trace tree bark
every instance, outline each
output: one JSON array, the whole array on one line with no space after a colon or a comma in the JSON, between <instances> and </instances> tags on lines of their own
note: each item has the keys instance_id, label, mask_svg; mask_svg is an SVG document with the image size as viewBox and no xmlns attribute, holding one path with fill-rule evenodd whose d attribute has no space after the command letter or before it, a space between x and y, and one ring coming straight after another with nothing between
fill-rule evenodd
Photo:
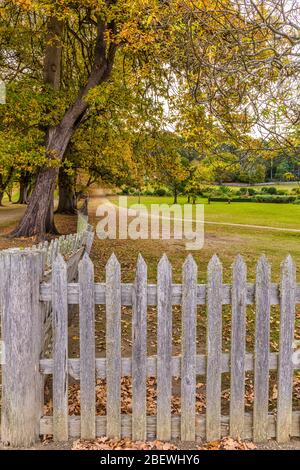
<instances>
[{"instance_id":1,"label":"tree bark","mask_svg":"<svg viewBox=\"0 0 300 470\"><path fill-rule=\"evenodd\" d=\"M88 108L85 98L90 89L105 81L110 77L117 47L112 41L107 48L106 41L107 24L100 18L97 25L97 35L95 47L94 62L91 72L86 85L81 89L77 98L73 105L67 110L60 123L49 130L46 149L46 154L49 160L54 158L58 161L62 160L67 147L74 132L80 123ZM18 227L11 235L17 237L23 236L28 237L32 236L43 237L46 232L53 232L55 229L53 221L53 197L56 178L58 174L58 168L44 167L40 169L35 186L26 211ZM114 28L114 25L110 25L109 28Z\"/></svg>"},{"instance_id":2,"label":"tree bark","mask_svg":"<svg viewBox=\"0 0 300 470\"><path fill-rule=\"evenodd\" d=\"M177 188L175 184L173 192L174 199L173 203L176 204L177 204Z\"/></svg>"},{"instance_id":3,"label":"tree bark","mask_svg":"<svg viewBox=\"0 0 300 470\"><path fill-rule=\"evenodd\" d=\"M26 171L22 171L20 176L19 185L19 198L17 202L17 204L28 204L29 200L30 186L31 177L30 173Z\"/></svg>"},{"instance_id":4,"label":"tree bark","mask_svg":"<svg viewBox=\"0 0 300 470\"><path fill-rule=\"evenodd\" d=\"M65 171L63 167L60 166L58 179L59 183L59 198L58 207L56 212L62 214L77 214L77 200L75 190L75 180L74 176L69 174Z\"/></svg>"},{"instance_id":5,"label":"tree bark","mask_svg":"<svg viewBox=\"0 0 300 470\"><path fill-rule=\"evenodd\" d=\"M5 190L7 191L5 191L8 197L9 203L13 202L12 201L12 194L13 190L12 186L10 186Z\"/></svg>"},{"instance_id":6,"label":"tree bark","mask_svg":"<svg viewBox=\"0 0 300 470\"><path fill-rule=\"evenodd\" d=\"M13 167L10 167L6 176L5 178L1 173L0 176L0 206L4 205L2 203L5 191L11 181L12 177L13 177L14 169Z\"/></svg>"},{"instance_id":7,"label":"tree bark","mask_svg":"<svg viewBox=\"0 0 300 470\"><path fill-rule=\"evenodd\" d=\"M63 26L63 22L59 20L55 16L49 17L47 28L48 32L47 33L46 43L47 43L45 52L44 63L44 83L49 85L55 90L59 90L61 82L61 65L62 43Z\"/></svg>"}]
</instances>

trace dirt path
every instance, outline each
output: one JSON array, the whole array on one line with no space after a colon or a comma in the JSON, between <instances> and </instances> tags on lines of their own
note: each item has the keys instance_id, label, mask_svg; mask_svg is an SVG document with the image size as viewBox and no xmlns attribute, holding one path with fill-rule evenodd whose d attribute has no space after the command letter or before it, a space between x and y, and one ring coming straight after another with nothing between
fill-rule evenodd
<instances>
[{"instance_id":1,"label":"dirt path","mask_svg":"<svg viewBox=\"0 0 300 470\"><path fill-rule=\"evenodd\" d=\"M9 205L2 207L0 207L0 227L4 227L9 225L20 220L23 215L25 211L26 207L25 205L15 204L9 204Z\"/></svg>"}]
</instances>

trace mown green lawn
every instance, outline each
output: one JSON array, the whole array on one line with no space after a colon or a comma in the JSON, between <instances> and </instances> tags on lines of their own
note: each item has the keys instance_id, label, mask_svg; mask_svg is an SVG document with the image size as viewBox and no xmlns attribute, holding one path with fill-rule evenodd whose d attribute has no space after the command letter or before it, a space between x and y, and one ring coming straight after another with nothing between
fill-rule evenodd
<instances>
[{"instance_id":1,"label":"mown green lawn","mask_svg":"<svg viewBox=\"0 0 300 470\"><path fill-rule=\"evenodd\" d=\"M257 225L286 228L300 229L300 205L294 204L254 203L240 203L214 202L208 204L207 199L202 198L198 198L196 202L204 205L205 220L209 222L218 222L244 224ZM140 196L140 202L148 207L152 204L173 204L173 197ZM138 203L138 197L129 195L128 200L129 205ZM177 199L179 204L186 204L188 198L181 196ZM118 199L114 196L111 200L117 204Z\"/></svg>"}]
</instances>

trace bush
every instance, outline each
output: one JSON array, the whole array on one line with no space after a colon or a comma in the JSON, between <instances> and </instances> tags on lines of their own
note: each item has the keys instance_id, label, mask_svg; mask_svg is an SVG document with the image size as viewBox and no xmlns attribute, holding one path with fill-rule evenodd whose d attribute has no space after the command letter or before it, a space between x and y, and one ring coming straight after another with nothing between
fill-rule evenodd
<instances>
[{"instance_id":1,"label":"bush","mask_svg":"<svg viewBox=\"0 0 300 470\"><path fill-rule=\"evenodd\" d=\"M277 190L277 195L287 195L290 193L288 191L284 190Z\"/></svg>"},{"instance_id":2,"label":"bush","mask_svg":"<svg viewBox=\"0 0 300 470\"><path fill-rule=\"evenodd\" d=\"M281 203L291 203L295 201L296 197L297 196L273 196L269 194L265 194L267 195L257 195L255 198L257 203L258 202L262 202Z\"/></svg>"},{"instance_id":3,"label":"bush","mask_svg":"<svg viewBox=\"0 0 300 470\"><path fill-rule=\"evenodd\" d=\"M152 189L148 189L144 190L142 194L146 196L153 196L154 194L154 190Z\"/></svg>"},{"instance_id":4,"label":"bush","mask_svg":"<svg viewBox=\"0 0 300 470\"><path fill-rule=\"evenodd\" d=\"M214 197L209 197L209 200L213 202L227 202L231 199L228 197L216 197L212 196Z\"/></svg>"},{"instance_id":5,"label":"bush","mask_svg":"<svg viewBox=\"0 0 300 470\"><path fill-rule=\"evenodd\" d=\"M203 195L207 196L218 197L231 197L232 194L232 197L235 193L230 187L224 186L218 186L216 187L211 187L207 188L203 191Z\"/></svg>"},{"instance_id":6,"label":"bush","mask_svg":"<svg viewBox=\"0 0 300 470\"><path fill-rule=\"evenodd\" d=\"M218 192L225 195L230 194L232 193L232 189L230 187L226 186L220 186L217 188L217 192Z\"/></svg>"},{"instance_id":7,"label":"bush","mask_svg":"<svg viewBox=\"0 0 300 470\"><path fill-rule=\"evenodd\" d=\"M257 192L254 188L248 188L248 192L249 196L253 196L258 193Z\"/></svg>"},{"instance_id":8,"label":"bush","mask_svg":"<svg viewBox=\"0 0 300 470\"><path fill-rule=\"evenodd\" d=\"M226 197L210 197L210 201L213 202L247 202L268 203L294 203L298 198L295 196L277 196L279 195L273 196L274 195L264 194L265 195L259 194L261 195L257 195L254 197L230 197L232 198Z\"/></svg>"},{"instance_id":9,"label":"bush","mask_svg":"<svg viewBox=\"0 0 300 470\"><path fill-rule=\"evenodd\" d=\"M124 187L122 190L122 194L125 195L134 195L138 193L138 190L136 188L128 187Z\"/></svg>"},{"instance_id":10,"label":"bush","mask_svg":"<svg viewBox=\"0 0 300 470\"><path fill-rule=\"evenodd\" d=\"M293 203L296 204L300 204L300 198L296 198Z\"/></svg>"},{"instance_id":11,"label":"bush","mask_svg":"<svg viewBox=\"0 0 300 470\"><path fill-rule=\"evenodd\" d=\"M169 196L170 194L170 193L167 189L163 188L158 188L153 191L153 195L161 197L165 196Z\"/></svg>"},{"instance_id":12,"label":"bush","mask_svg":"<svg viewBox=\"0 0 300 470\"><path fill-rule=\"evenodd\" d=\"M248 193L248 188L246 187L243 187L239 188L239 189L236 194L241 195L247 195Z\"/></svg>"},{"instance_id":13,"label":"bush","mask_svg":"<svg viewBox=\"0 0 300 470\"><path fill-rule=\"evenodd\" d=\"M257 194L257 192L254 188L242 187L237 191L237 193L235 194L248 196L252 196L256 194Z\"/></svg>"},{"instance_id":14,"label":"bush","mask_svg":"<svg viewBox=\"0 0 300 470\"><path fill-rule=\"evenodd\" d=\"M272 195L278 194L277 189L275 186L269 186L267 187L263 187L261 188L261 192L264 193Z\"/></svg>"}]
</instances>

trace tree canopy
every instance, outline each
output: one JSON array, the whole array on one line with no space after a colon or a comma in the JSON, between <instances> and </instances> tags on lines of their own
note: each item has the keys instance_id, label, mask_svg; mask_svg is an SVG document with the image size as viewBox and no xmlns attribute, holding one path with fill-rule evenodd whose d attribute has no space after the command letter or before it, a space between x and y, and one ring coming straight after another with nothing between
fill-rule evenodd
<instances>
[{"instance_id":1,"label":"tree canopy","mask_svg":"<svg viewBox=\"0 0 300 470\"><path fill-rule=\"evenodd\" d=\"M6 83L7 101L0 109L0 192L14 178L19 179L29 173L33 189L26 213L14 235L42 235L47 231L55 231L53 216L53 195L58 175L73 178L79 172L85 172L87 183L98 180L120 186L124 184L139 187L149 178L178 189L183 185L194 189L204 182L219 178L218 174L239 174L241 179L265 177L260 159L273 160L274 152L288 152L292 159L298 159L299 137L299 6L296 0L164 0L13 0L4 2L0 6L0 78Z\"/></svg>"}]
</instances>

